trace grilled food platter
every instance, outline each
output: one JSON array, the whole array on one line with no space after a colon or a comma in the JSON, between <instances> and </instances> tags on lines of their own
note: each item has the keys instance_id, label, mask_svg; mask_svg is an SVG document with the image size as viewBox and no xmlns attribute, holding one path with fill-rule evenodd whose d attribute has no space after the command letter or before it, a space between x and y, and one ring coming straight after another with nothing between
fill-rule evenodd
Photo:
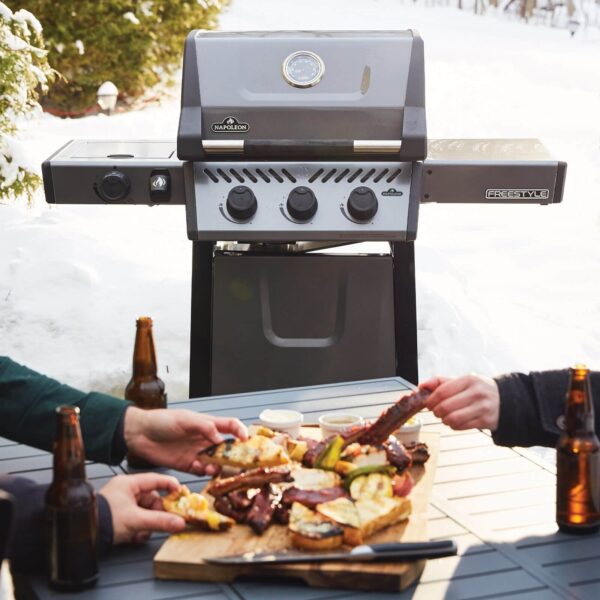
<instances>
[{"instance_id":1,"label":"grilled food platter","mask_svg":"<svg viewBox=\"0 0 600 600\"><path fill-rule=\"evenodd\" d=\"M247 441L229 440L204 451L201 460L224 467L225 473L209 482L200 495L184 488L164 499L165 508L184 516L190 525L189 531L170 536L153 559L157 578L211 581L231 581L242 575L257 574L257 565L251 561L255 553L290 551L307 553L351 550L359 545L426 540L426 513L437 453L437 436L423 433L419 443L406 447L390 434L424 406L426 393L414 392L403 397L371 424L321 439L318 427L303 427L297 440L259 426L252 427ZM311 586L388 590L403 590L421 573L424 564L423 560L408 562L337 562L260 565L260 576L289 576L303 579ZM215 558L243 554L248 564L218 564L207 561Z\"/></svg>"}]
</instances>

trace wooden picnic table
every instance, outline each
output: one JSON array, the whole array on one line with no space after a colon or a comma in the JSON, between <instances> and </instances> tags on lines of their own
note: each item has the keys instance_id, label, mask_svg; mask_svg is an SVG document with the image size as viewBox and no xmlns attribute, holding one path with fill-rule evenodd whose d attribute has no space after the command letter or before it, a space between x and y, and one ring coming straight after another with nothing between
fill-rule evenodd
<instances>
[{"instance_id":1,"label":"wooden picnic table","mask_svg":"<svg viewBox=\"0 0 600 600\"><path fill-rule=\"evenodd\" d=\"M80 594L69 594L69 599L114 600L196 598L204 600L272 600L387 599L391 598L421 600L484 598L507 598L523 600L551 600L555 598L600 599L600 535L574 536L558 533L554 519L555 473L552 466L524 450L496 447L489 434L475 430L456 432L445 426L430 413L424 413L425 430L440 433L440 452L429 510L428 532L431 539L454 538L459 548L459 556L428 561L419 583L399 594L356 592L345 590L309 588L293 581L252 579L223 584L156 580L153 576L152 558L164 540L165 535L156 535L147 543L140 546L115 548L102 562L98 587ZM306 422L315 422L320 414L336 410L350 410L372 419L411 385L398 377L376 380L171 402L170 407L184 408L226 416L236 416L248 424L256 421L263 408L290 408L303 411ZM0 471L26 476L40 482L51 482L51 454L0 439ZM126 464L116 467L89 463L86 473L97 490L115 474L127 471ZM49 589L41 576L29 580L38 597L44 599L66 597ZM168 471L196 490L206 480L186 473Z\"/></svg>"}]
</instances>

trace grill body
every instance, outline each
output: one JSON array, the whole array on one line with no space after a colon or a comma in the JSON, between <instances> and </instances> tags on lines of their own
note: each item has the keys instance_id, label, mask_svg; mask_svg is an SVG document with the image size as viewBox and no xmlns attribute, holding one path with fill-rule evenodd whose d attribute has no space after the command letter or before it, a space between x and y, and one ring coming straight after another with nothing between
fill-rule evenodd
<instances>
[{"instance_id":1,"label":"grill body","mask_svg":"<svg viewBox=\"0 0 600 600\"><path fill-rule=\"evenodd\" d=\"M550 204L562 201L566 164L550 158L537 140L427 140L426 127L423 41L415 31L367 31L191 32L185 41L180 120L176 141L76 140L59 150L42 164L46 198L49 203L186 205L187 233L193 247L190 341L190 393L192 397L399 375L414 383L418 382L414 250L421 202ZM326 249L364 241L386 241L384 253L342 255Z\"/></svg>"}]
</instances>

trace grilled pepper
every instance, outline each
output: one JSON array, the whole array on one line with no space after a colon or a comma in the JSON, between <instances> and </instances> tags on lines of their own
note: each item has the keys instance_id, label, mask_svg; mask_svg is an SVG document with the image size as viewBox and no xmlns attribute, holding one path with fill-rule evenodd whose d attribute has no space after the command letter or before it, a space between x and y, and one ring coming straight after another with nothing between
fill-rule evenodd
<instances>
[{"instance_id":1,"label":"grilled pepper","mask_svg":"<svg viewBox=\"0 0 600 600\"><path fill-rule=\"evenodd\" d=\"M336 435L329 443L317 459L315 463L315 467L320 469L333 470L341 455L344 444L344 438L340 435Z\"/></svg>"}]
</instances>

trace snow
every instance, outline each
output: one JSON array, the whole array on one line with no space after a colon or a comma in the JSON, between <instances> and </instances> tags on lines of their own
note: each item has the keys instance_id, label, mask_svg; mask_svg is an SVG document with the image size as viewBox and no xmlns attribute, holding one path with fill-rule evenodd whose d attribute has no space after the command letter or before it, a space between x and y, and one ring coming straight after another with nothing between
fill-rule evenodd
<instances>
[{"instance_id":1,"label":"snow","mask_svg":"<svg viewBox=\"0 0 600 600\"><path fill-rule=\"evenodd\" d=\"M129 21L133 24L137 25L141 24L139 20L133 12L129 11L123 14L123 18L124 18Z\"/></svg>"},{"instance_id":2,"label":"snow","mask_svg":"<svg viewBox=\"0 0 600 600\"><path fill-rule=\"evenodd\" d=\"M418 29L425 40L429 137L538 137L558 159L569 162L564 203L550 206L421 205L416 256L420 378L436 374L485 373L565 367L579 360L600 369L600 33L593 28L581 29L572 39L566 30L525 24L491 14L482 17L443 6L428 6L395 0L234 0L221 16L222 29ZM98 389L121 395L130 373L136 316L153 316L160 371L172 400L187 396L190 313L191 243L187 240L184 207L47 206L41 192L30 208L23 202L0 206L0 353L83 389ZM31 163L39 164L71 138L106 139L176 138L179 102L175 99L133 113L65 120L45 115L23 124L20 137Z\"/></svg>"}]
</instances>

